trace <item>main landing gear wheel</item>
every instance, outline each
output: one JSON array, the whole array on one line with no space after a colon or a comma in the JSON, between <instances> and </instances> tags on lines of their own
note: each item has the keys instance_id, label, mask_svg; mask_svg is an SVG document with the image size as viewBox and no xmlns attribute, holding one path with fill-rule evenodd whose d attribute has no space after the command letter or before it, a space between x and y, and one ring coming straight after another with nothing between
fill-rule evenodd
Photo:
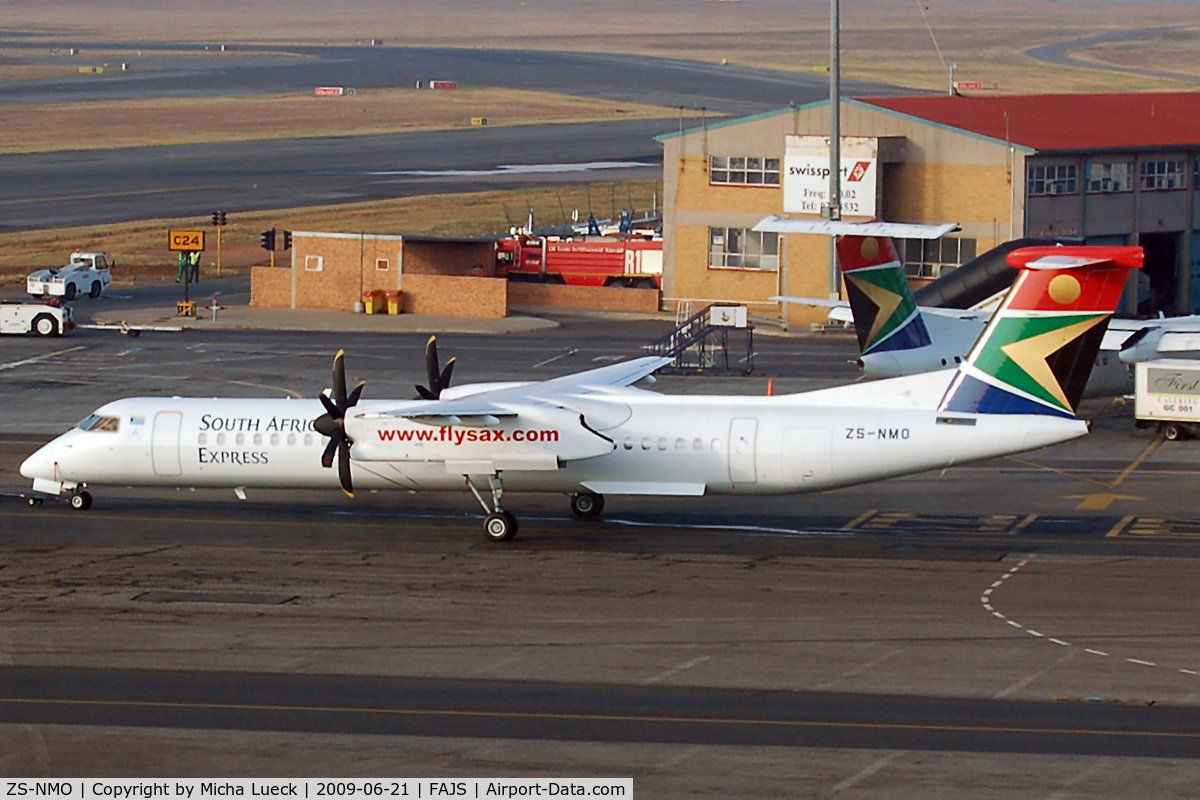
<instances>
[{"instance_id":1,"label":"main landing gear wheel","mask_svg":"<svg viewBox=\"0 0 1200 800\"><path fill-rule=\"evenodd\" d=\"M501 542L510 540L517 534L518 524L515 515L508 511L491 512L485 519L484 528L485 535L490 541Z\"/></svg>"},{"instance_id":2,"label":"main landing gear wheel","mask_svg":"<svg viewBox=\"0 0 1200 800\"><path fill-rule=\"evenodd\" d=\"M69 503L72 509L78 511L84 511L91 507L93 499L90 493L86 491L80 491L76 493L73 493L69 499Z\"/></svg>"},{"instance_id":3,"label":"main landing gear wheel","mask_svg":"<svg viewBox=\"0 0 1200 800\"><path fill-rule=\"evenodd\" d=\"M604 495L586 492L572 495L570 499L571 510L577 518L594 518L600 515L604 507Z\"/></svg>"}]
</instances>

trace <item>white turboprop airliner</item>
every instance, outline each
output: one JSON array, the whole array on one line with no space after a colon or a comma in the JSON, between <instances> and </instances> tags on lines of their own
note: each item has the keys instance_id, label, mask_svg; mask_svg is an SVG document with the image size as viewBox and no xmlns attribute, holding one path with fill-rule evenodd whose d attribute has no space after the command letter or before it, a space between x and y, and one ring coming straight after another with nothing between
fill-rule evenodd
<instances>
[{"instance_id":1,"label":"white turboprop airliner","mask_svg":"<svg viewBox=\"0 0 1200 800\"><path fill-rule=\"evenodd\" d=\"M335 359L332 395L313 400L261 399L138 398L113 401L30 456L20 468L38 493L70 493L71 506L84 510L92 503L85 487L105 485L310 488L434 490L470 490L486 511L485 535L500 542L516 534L517 519L501 505L505 490L568 493L576 516L598 515L606 494L678 496L802 493L872 481L1040 447L1082 436L1088 425L1073 415L1102 333L1131 269L1141 268L1141 248L1022 249L1008 256L1022 274L970 356L958 369L785 396L667 396L631 386L668 361L652 356L541 382L448 387L453 361L440 371L433 339L427 351L429 383L418 400L359 400L362 384L347 393L341 352Z\"/></svg>"},{"instance_id":2,"label":"white turboprop airliner","mask_svg":"<svg viewBox=\"0 0 1200 800\"><path fill-rule=\"evenodd\" d=\"M976 308L965 310L916 305L905 271L890 237L937 239L959 227L952 223L939 226L882 222L853 223L840 221L796 220L770 216L754 227L763 232L820 233L838 236L837 249L850 300L777 296L773 300L831 308L830 321L854 322L862 351L858 362L866 378L888 378L943 369L960 364L988 323L995 303L992 298ZM1200 315L1142 320L1119 318L1111 319L1083 396L1108 397L1133 392L1133 374L1128 365L1144 360L1200 356ZM879 244L868 256L861 250L866 240Z\"/></svg>"}]
</instances>

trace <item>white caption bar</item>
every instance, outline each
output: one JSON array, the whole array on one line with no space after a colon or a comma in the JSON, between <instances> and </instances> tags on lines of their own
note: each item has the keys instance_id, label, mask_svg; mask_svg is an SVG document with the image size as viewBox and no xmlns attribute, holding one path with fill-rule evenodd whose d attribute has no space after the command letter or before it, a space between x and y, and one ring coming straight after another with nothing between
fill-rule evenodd
<instances>
[{"instance_id":1,"label":"white caption bar","mask_svg":"<svg viewBox=\"0 0 1200 800\"><path fill-rule=\"evenodd\" d=\"M177 800L205 800L234 797L342 799L349 798L507 798L586 797L633 798L633 778L596 779L592 778L546 778L524 779L499 778L453 779L302 779L134 779L0 780L0 798L46 798L80 800L154 800L159 797Z\"/></svg>"}]
</instances>

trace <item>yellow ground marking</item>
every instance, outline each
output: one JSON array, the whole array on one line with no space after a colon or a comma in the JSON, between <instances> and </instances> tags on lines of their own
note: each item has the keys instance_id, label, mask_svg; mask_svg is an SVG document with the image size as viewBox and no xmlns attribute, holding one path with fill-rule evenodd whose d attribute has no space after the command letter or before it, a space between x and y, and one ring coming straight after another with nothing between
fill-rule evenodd
<instances>
[{"instance_id":1,"label":"yellow ground marking","mask_svg":"<svg viewBox=\"0 0 1200 800\"><path fill-rule=\"evenodd\" d=\"M843 526L842 526L841 530L846 531L850 531L865 522L879 512L875 508L862 513Z\"/></svg>"},{"instance_id":2,"label":"yellow ground marking","mask_svg":"<svg viewBox=\"0 0 1200 800\"><path fill-rule=\"evenodd\" d=\"M1121 500L1145 500L1141 497L1119 494L1109 491L1093 493L1065 496L1064 499L1080 499L1077 509L1082 510L1105 510L1114 502ZM1138 457L1121 472L1106 488L1116 489L1153 453L1164 440L1162 436L1158 434L1147 446Z\"/></svg>"},{"instance_id":3,"label":"yellow ground marking","mask_svg":"<svg viewBox=\"0 0 1200 800\"><path fill-rule=\"evenodd\" d=\"M1035 727L919 723L869 723L814 720L792 720L668 715L608 714L428 709L422 708L390 708L347 706L317 706L240 703L191 703L183 702L0 697L0 705L35 705L194 710L213 710L355 714L382 716L415 716L465 718L659 723L674 724L686 723L711 726L752 725L777 728L847 729L1001 733L1130 737L1141 736L1163 739L1200 740L1200 731L1161 731L1126 729L1039 728Z\"/></svg>"},{"instance_id":4,"label":"yellow ground marking","mask_svg":"<svg viewBox=\"0 0 1200 800\"><path fill-rule=\"evenodd\" d=\"M1115 524L1106 535L1106 537L1111 538L1119 536L1135 519L1133 515L1123 517L1117 524Z\"/></svg>"},{"instance_id":5,"label":"yellow ground marking","mask_svg":"<svg viewBox=\"0 0 1200 800\"><path fill-rule=\"evenodd\" d=\"M1120 486L1152 453L1164 440L1163 435L1157 435L1149 444L1138 458L1133 462L1115 479L1111 485L1114 489Z\"/></svg>"},{"instance_id":6,"label":"yellow ground marking","mask_svg":"<svg viewBox=\"0 0 1200 800\"><path fill-rule=\"evenodd\" d=\"M1138 496L1127 495L1110 492L1094 492L1096 493L1079 494L1064 496L1064 499L1076 499L1080 501L1076 508L1080 510L1087 510L1100 511L1108 509L1111 504L1119 500L1144 500L1145 498Z\"/></svg>"},{"instance_id":7,"label":"yellow ground marking","mask_svg":"<svg viewBox=\"0 0 1200 800\"><path fill-rule=\"evenodd\" d=\"M1008 460L1021 465L1049 472L1073 479L1089 483L1107 489L1113 488L1111 484L1092 478L1060 469L1044 465L1031 461L1014 457L1009 457Z\"/></svg>"}]
</instances>

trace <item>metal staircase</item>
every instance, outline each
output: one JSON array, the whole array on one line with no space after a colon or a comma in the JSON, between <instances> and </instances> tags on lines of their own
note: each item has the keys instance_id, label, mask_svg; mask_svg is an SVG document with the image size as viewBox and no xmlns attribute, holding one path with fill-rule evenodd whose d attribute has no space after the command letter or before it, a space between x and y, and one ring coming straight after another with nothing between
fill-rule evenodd
<instances>
[{"instance_id":1,"label":"metal staircase","mask_svg":"<svg viewBox=\"0 0 1200 800\"><path fill-rule=\"evenodd\" d=\"M652 343L648 348L652 354L672 358L673 362L658 371L669 374L698 373L740 374L749 375L753 368L753 326L746 322L745 308L737 304L717 303L686 316L678 321L675 329ZM745 360L730 364L730 332L742 332L745 337Z\"/></svg>"}]
</instances>

